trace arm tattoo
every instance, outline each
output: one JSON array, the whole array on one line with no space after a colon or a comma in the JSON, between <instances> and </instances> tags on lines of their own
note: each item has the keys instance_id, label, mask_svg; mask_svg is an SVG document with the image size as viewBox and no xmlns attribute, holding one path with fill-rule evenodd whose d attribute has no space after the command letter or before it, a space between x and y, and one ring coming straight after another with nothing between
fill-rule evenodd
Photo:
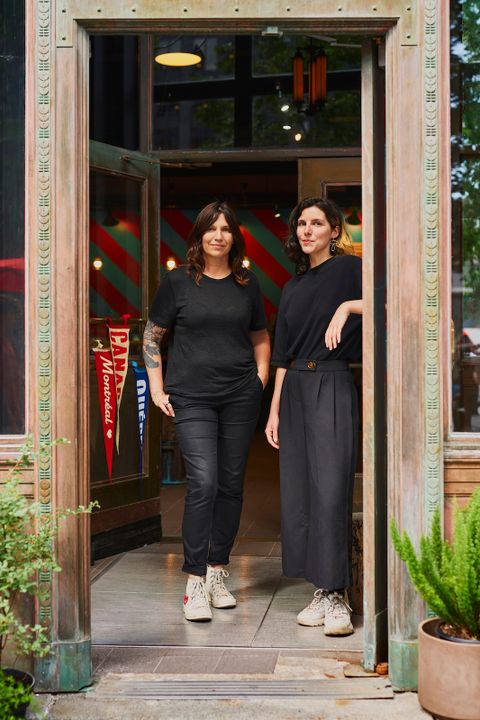
<instances>
[{"instance_id":1,"label":"arm tattoo","mask_svg":"<svg viewBox=\"0 0 480 720\"><path fill-rule=\"evenodd\" d=\"M145 327L143 338L143 356L145 364L147 368L155 368L160 366L161 355L160 354L160 345L162 338L167 331L167 329L159 326L148 320Z\"/></svg>"}]
</instances>

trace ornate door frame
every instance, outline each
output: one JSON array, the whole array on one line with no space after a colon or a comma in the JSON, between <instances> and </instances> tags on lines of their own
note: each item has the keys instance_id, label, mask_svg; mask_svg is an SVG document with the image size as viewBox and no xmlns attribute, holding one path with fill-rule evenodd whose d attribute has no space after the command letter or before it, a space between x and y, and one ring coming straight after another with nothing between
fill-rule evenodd
<instances>
[{"instance_id":1,"label":"ornate door frame","mask_svg":"<svg viewBox=\"0 0 480 720\"><path fill-rule=\"evenodd\" d=\"M72 445L54 449L50 458L41 458L36 469L36 494L47 514L56 506L74 506L88 501L88 415L87 410L88 306L88 225L87 221L89 32L191 31L195 30L251 32L269 25L279 25L284 31L353 32L386 36L386 133L388 332L388 514L416 538L428 526L435 506L443 504L442 396L440 303L441 271L439 247L447 247L449 182L448 178L449 96L445 71L448 67L448 4L446 0L357 2L296 0L290 2L241 0L226 8L219 19L210 0L133 0L27 0L27 88L26 189L31 353L30 374L31 429L39 440L49 441L58 436L70 437ZM63 573L41 577L50 596L37 607L37 618L50 629L53 654L37 663L36 673L40 687L51 690L77 690L91 681L90 636L89 539L88 520L66 525L57 548ZM394 685L404 689L416 686L416 624L423 611L403 569L389 549L389 597L390 670ZM373 370L368 360L373 344L373 295L368 279L373 258L366 252L366 354L364 386L367 423L372 420ZM373 162L368 141L363 150L365 248L373 234ZM372 518L366 526L366 554L376 543ZM364 132L371 128L372 110L369 99L363 108ZM367 442L364 451L372 464L374 450ZM368 514L375 513L372 497L366 497Z\"/></svg>"}]
</instances>

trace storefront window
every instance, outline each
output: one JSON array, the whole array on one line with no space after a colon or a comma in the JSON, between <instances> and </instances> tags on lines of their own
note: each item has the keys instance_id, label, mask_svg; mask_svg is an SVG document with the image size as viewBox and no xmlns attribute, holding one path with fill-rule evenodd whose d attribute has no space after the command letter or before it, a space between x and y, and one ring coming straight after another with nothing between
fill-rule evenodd
<instances>
[{"instance_id":1,"label":"storefront window","mask_svg":"<svg viewBox=\"0 0 480 720\"><path fill-rule=\"evenodd\" d=\"M25 61L24 36L25 27L24 2L4 4L0 18L0 214L1 222L0 245L0 368L0 434L22 434L25 430L25 309L24 214L24 115L25 88L24 83Z\"/></svg>"},{"instance_id":2,"label":"storefront window","mask_svg":"<svg viewBox=\"0 0 480 720\"><path fill-rule=\"evenodd\" d=\"M452 418L454 431L480 433L480 37L478 33L480 22L480 2L456 0L452 3L451 52L452 187L452 322L451 326L452 346Z\"/></svg>"},{"instance_id":3,"label":"storefront window","mask_svg":"<svg viewBox=\"0 0 480 720\"><path fill-rule=\"evenodd\" d=\"M140 71L139 66L139 38L135 36L100 36L93 35L90 39L90 139L131 150L138 150L140 146L140 136L139 121L140 117L139 82Z\"/></svg>"},{"instance_id":4,"label":"storefront window","mask_svg":"<svg viewBox=\"0 0 480 720\"><path fill-rule=\"evenodd\" d=\"M361 55L358 39L347 38L337 41L331 37L311 38L299 36L265 37L244 35L232 37L219 35L204 37L179 37L157 36L154 41L155 57L176 50L196 52L202 56L201 63L190 67L169 67L155 63L153 98L154 148L158 150L290 147L355 147L361 145L360 78ZM301 113L292 102L293 78L293 57L298 50L305 56L305 88L308 84L307 75L308 58L321 50L327 55L327 100L313 109L306 103Z\"/></svg>"}]
</instances>

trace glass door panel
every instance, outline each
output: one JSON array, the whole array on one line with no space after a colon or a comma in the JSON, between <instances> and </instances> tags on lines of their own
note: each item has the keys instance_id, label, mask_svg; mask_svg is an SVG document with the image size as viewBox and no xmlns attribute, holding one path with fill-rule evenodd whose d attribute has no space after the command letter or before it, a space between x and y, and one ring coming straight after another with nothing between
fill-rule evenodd
<instances>
[{"instance_id":1,"label":"glass door panel","mask_svg":"<svg viewBox=\"0 0 480 720\"><path fill-rule=\"evenodd\" d=\"M117 324L124 322L130 327L129 367L122 396L119 419L120 431L119 450L114 449L112 483L133 475L148 473L148 460L140 455L135 375L130 364L132 360L141 362L141 336L143 331L142 308L143 304L142 291L142 244L143 240L142 211L143 181L92 169L90 177L90 334L91 348L97 347L99 342L106 348L110 345L108 326L109 322ZM104 483L108 475L99 402L92 397L90 418L91 424L91 484ZM91 386L96 389L95 357L92 352L91 365Z\"/></svg>"},{"instance_id":2,"label":"glass door panel","mask_svg":"<svg viewBox=\"0 0 480 720\"><path fill-rule=\"evenodd\" d=\"M142 343L148 300L158 283L160 247L159 242L159 164L147 155L91 141L90 146L90 229L89 266L90 298L89 310L90 338L90 478L92 500L99 500L100 508L92 515L93 557L97 558L159 539L161 535L160 506L160 463L161 429L158 413L148 414L148 391L140 412L146 412L146 424L139 414L139 403L137 399L137 378L133 363L143 367ZM102 416L103 388L97 377L95 349L101 346L107 351L107 361L120 360L126 372L116 424L118 437L110 438L105 439ZM110 341L109 327L129 328L128 358L118 354ZM110 474L107 448L109 440L112 457ZM142 451L139 423L144 427Z\"/></svg>"}]
</instances>

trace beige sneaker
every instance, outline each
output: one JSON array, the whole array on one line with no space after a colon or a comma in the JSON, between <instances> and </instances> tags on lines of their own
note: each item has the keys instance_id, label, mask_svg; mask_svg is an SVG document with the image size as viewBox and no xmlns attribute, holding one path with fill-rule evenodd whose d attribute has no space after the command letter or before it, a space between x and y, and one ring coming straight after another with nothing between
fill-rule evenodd
<instances>
[{"instance_id":1,"label":"beige sneaker","mask_svg":"<svg viewBox=\"0 0 480 720\"><path fill-rule=\"evenodd\" d=\"M236 606L237 602L235 598L224 585L224 578L229 577L229 573L223 568L216 569L207 565L206 584L205 582L207 595L211 603L214 608L232 608Z\"/></svg>"},{"instance_id":2,"label":"beige sneaker","mask_svg":"<svg viewBox=\"0 0 480 720\"><path fill-rule=\"evenodd\" d=\"M348 600L347 591L341 593L337 592L332 592L326 595L325 602L324 635L333 636L341 636L348 635L354 632L351 620L351 614L352 610L348 604Z\"/></svg>"},{"instance_id":3,"label":"beige sneaker","mask_svg":"<svg viewBox=\"0 0 480 720\"><path fill-rule=\"evenodd\" d=\"M208 621L212 620L212 614L205 587L205 581L201 576L188 579L184 599L183 611L186 619L192 621Z\"/></svg>"},{"instance_id":4,"label":"beige sneaker","mask_svg":"<svg viewBox=\"0 0 480 720\"><path fill-rule=\"evenodd\" d=\"M310 604L301 611L297 616L297 623L304 626L320 626L324 624L325 610L326 591L322 589L318 589L314 592L314 596Z\"/></svg>"}]
</instances>

